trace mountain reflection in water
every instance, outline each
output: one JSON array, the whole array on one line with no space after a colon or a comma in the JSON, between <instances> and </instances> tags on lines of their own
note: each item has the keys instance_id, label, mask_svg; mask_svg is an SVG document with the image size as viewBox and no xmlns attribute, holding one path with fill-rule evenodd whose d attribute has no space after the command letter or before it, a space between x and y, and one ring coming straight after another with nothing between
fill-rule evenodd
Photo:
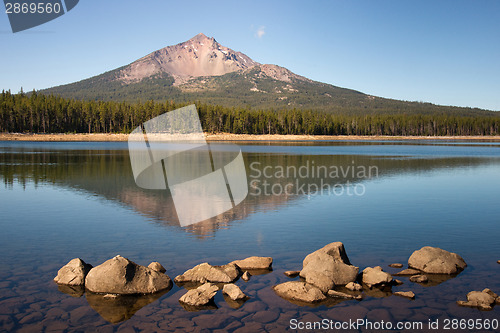
<instances>
[{"instance_id":1,"label":"mountain reflection in water","mask_svg":"<svg viewBox=\"0 0 500 333\"><path fill-rule=\"evenodd\" d=\"M302 200L314 195L348 195L340 190L361 184L365 184L375 179L394 176L400 174L414 174L430 172L439 169L468 168L496 162L493 158L483 157L414 158L394 156L348 155L301 155L251 152L244 154L249 190L247 198L236 207L220 215L183 228L188 232L202 238L212 235L217 229L227 228L236 221L242 221L255 212L274 210L293 201ZM154 220L161 225L180 227L172 199L169 190L143 190L134 183L127 149L58 149L54 151L49 148L19 148L15 149L5 149L0 156L0 173L7 188L15 181L21 183L47 183L75 190L88 192L107 200L117 201Z\"/></svg>"}]
</instances>

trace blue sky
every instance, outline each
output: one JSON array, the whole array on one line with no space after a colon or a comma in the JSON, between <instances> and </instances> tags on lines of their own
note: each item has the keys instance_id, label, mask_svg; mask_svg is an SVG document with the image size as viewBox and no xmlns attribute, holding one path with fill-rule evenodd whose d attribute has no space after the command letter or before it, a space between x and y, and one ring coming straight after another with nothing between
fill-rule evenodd
<instances>
[{"instance_id":1,"label":"blue sky","mask_svg":"<svg viewBox=\"0 0 500 333\"><path fill-rule=\"evenodd\" d=\"M216 39L223 45L246 54L258 62L278 64L308 78L388 98L500 110L500 1L492 0L470 1L327 1L323 2L271 1L234 2L149 0L145 1L115 0L82 0L72 11L54 21L24 32L12 34L6 13L0 13L1 66L0 77L0 89L10 89L16 93L22 86L25 90L40 89L76 81L125 65L157 49L184 41L201 32Z\"/></svg>"}]
</instances>

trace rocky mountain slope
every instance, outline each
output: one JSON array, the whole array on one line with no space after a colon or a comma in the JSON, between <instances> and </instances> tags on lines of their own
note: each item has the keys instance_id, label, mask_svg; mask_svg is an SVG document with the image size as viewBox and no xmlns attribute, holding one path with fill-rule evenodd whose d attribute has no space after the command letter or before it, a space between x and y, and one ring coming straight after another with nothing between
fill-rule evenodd
<instances>
[{"instance_id":1,"label":"rocky mountain slope","mask_svg":"<svg viewBox=\"0 0 500 333\"><path fill-rule=\"evenodd\" d=\"M44 94L54 94L69 98L99 100L135 101L140 100L174 100L178 102L201 102L233 107L268 109L307 109L350 114L379 113L451 113L465 115L490 114L486 111L477 109L439 106L428 103L407 102L376 97L353 90L310 80L287 69L276 65L258 63L246 55L221 45L214 38L210 38L201 33L187 41L155 51L127 65L91 78L69 84L41 90Z\"/></svg>"},{"instance_id":2,"label":"rocky mountain slope","mask_svg":"<svg viewBox=\"0 0 500 333\"><path fill-rule=\"evenodd\" d=\"M187 41L173 46L168 46L152 53L132 63L119 71L117 79L126 84L137 82L157 74L164 73L170 74L174 79L174 84L177 85L195 77L206 76L217 76L236 71L251 68L259 64L251 59L243 53L234 51L219 44L214 38L209 38L201 33Z\"/></svg>"}]
</instances>

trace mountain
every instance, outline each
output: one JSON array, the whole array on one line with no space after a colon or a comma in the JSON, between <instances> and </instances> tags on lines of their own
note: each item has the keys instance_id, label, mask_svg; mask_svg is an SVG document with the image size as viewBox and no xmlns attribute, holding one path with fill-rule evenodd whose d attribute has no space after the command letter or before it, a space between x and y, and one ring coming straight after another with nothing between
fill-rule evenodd
<instances>
[{"instance_id":1,"label":"mountain","mask_svg":"<svg viewBox=\"0 0 500 333\"><path fill-rule=\"evenodd\" d=\"M146 100L174 100L178 102L201 102L231 107L240 107L255 109L308 109L349 114L382 113L448 113L464 115L491 115L491 111L467 108L440 106L427 103L399 101L372 96L357 91L315 81L296 74L283 67L270 64L260 64L244 54L221 45L214 38L210 38L201 33L187 41L176 45L166 47L151 53L127 65L81 81L39 91L42 93L59 95L63 97L80 99L129 101Z\"/></svg>"},{"instance_id":2,"label":"mountain","mask_svg":"<svg viewBox=\"0 0 500 333\"><path fill-rule=\"evenodd\" d=\"M237 71L251 68L259 64L240 52L236 52L219 44L214 38L209 38L201 33L187 41L173 46L168 46L152 53L132 63L119 71L117 79L125 83L134 83L139 82L146 78L159 74L167 73L174 78L174 84L178 85L187 81L195 77L210 76L218 76Z\"/></svg>"}]
</instances>

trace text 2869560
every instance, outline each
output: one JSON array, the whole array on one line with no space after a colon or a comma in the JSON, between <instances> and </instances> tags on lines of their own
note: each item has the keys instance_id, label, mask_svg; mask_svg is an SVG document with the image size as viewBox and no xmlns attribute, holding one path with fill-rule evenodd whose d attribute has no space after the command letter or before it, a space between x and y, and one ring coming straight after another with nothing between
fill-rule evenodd
<instances>
[{"instance_id":1,"label":"text 2869560","mask_svg":"<svg viewBox=\"0 0 500 333\"><path fill-rule=\"evenodd\" d=\"M18 3L20 2L11 3L7 2L5 5L7 14L41 14L45 13L50 14L54 13L58 14L62 11L61 4L57 3L51 4L53 3L40 3L30 2Z\"/></svg>"}]
</instances>

